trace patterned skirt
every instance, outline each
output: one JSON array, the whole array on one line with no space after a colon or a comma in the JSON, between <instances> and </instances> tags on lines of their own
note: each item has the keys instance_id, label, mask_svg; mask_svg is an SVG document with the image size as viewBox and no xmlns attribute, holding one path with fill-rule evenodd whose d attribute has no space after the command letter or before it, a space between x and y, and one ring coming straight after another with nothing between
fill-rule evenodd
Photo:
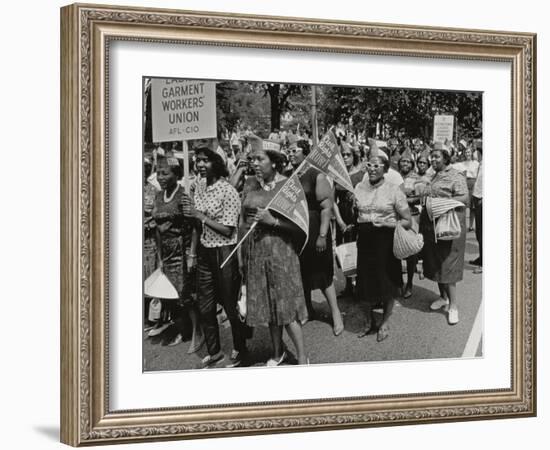
<instances>
[{"instance_id":1,"label":"patterned skirt","mask_svg":"<svg viewBox=\"0 0 550 450\"><path fill-rule=\"evenodd\" d=\"M247 292L247 324L251 326L266 325L271 324L280 326L307 319L307 311L300 274L300 264L294 245L289 237L273 233L259 225L243 245L243 252Z\"/></svg>"},{"instance_id":2,"label":"patterned skirt","mask_svg":"<svg viewBox=\"0 0 550 450\"><path fill-rule=\"evenodd\" d=\"M192 274L188 273L184 254L185 250L183 244L183 237L176 237L174 238L161 238L161 251L163 262L163 272L174 286L179 295L178 303L182 306L190 305L192 298L193 285Z\"/></svg>"}]
</instances>

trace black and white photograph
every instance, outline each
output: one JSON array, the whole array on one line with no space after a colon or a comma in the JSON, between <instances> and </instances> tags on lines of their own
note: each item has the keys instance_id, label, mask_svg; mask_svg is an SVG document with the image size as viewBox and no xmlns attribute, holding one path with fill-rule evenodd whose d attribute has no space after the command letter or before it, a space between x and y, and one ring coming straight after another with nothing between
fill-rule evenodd
<instances>
[{"instance_id":1,"label":"black and white photograph","mask_svg":"<svg viewBox=\"0 0 550 450\"><path fill-rule=\"evenodd\" d=\"M244 81L143 77L143 370L147 372L181 370L266 367L483 357L482 247L483 149L483 92L380 87L292 84L269 81Z\"/></svg>"}]
</instances>

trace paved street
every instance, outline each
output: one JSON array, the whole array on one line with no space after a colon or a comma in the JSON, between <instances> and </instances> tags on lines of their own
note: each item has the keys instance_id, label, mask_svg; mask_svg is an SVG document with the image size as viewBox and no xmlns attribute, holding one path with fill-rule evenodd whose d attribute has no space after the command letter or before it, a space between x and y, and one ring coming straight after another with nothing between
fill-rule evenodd
<instances>
[{"instance_id":1,"label":"paved street","mask_svg":"<svg viewBox=\"0 0 550 450\"><path fill-rule=\"evenodd\" d=\"M459 302L460 321L457 325L449 326L444 311L430 311L429 304L439 296L436 283L426 279L421 280L415 275L413 296L406 300L401 299L394 309L390 324L390 337L378 344L375 333L359 340L356 335L365 327L364 313L360 303L348 297L339 296L338 301L344 317L345 331L338 337L334 337L328 313L328 307L319 291L314 292L314 303L319 319L307 323L304 327L305 343L311 364L354 362L469 357L481 356L481 316L476 320L481 301L482 274L473 274L474 267L466 262L477 257L477 244L473 231L467 234L464 280L456 285ZM196 354L187 355L189 341L170 347L162 346L162 337L148 338L144 332L143 351L145 371L195 369L200 368L200 361L207 353L204 345ZM252 339L248 341L251 366L263 366L271 354L269 333L267 328L256 328ZM223 352L229 355L232 349L229 325L227 321L220 325ZM342 292L344 283L341 273L337 271L336 292ZM293 345L285 332L285 342L289 350L293 352ZM288 363L296 363L292 355ZM224 367L227 358L218 365Z\"/></svg>"}]
</instances>

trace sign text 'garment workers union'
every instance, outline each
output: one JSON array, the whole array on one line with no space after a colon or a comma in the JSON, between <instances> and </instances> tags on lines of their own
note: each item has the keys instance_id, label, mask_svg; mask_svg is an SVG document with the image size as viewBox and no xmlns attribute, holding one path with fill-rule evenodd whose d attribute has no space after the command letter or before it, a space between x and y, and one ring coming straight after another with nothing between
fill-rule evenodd
<instances>
[{"instance_id":1,"label":"sign text 'garment workers union'","mask_svg":"<svg viewBox=\"0 0 550 450\"><path fill-rule=\"evenodd\" d=\"M216 137L216 92L215 83L198 80L160 79L152 79L151 91L153 132L153 142L178 141Z\"/></svg>"},{"instance_id":2,"label":"sign text 'garment workers union'","mask_svg":"<svg viewBox=\"0 0 550 450\"><path fill-rule=\"evenodd\" d=\"M434 115L433 142L447 143L445 141L453 141L454 120L454 116L450 115Z\"/></svg>"}]
</instances>

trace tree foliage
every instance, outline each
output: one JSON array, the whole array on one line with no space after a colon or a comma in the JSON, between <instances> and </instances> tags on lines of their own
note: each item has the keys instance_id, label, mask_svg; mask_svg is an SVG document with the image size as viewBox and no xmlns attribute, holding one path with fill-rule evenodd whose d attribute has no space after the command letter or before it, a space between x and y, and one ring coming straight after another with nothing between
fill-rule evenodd
<instances>
[{"instance_id":1,"label":"tree foliage","mask_svg":"<svg viewBox=\"0 0 550 450\"><path fill-rule=\"evenodd\" d=\"M320 117L325 126L341 122L350 125L353 131L365 131L367 135L374 136L377 128L385 138L402 132L411 137L419 137L430 139L432 131L434 114L450 114L456 117L459 136L474 138L481 137L482 110L481 105L481 93L425 90L368 88L341 87L324 87L320 108L321 113Z\"/></svg>"}]
</instances>

